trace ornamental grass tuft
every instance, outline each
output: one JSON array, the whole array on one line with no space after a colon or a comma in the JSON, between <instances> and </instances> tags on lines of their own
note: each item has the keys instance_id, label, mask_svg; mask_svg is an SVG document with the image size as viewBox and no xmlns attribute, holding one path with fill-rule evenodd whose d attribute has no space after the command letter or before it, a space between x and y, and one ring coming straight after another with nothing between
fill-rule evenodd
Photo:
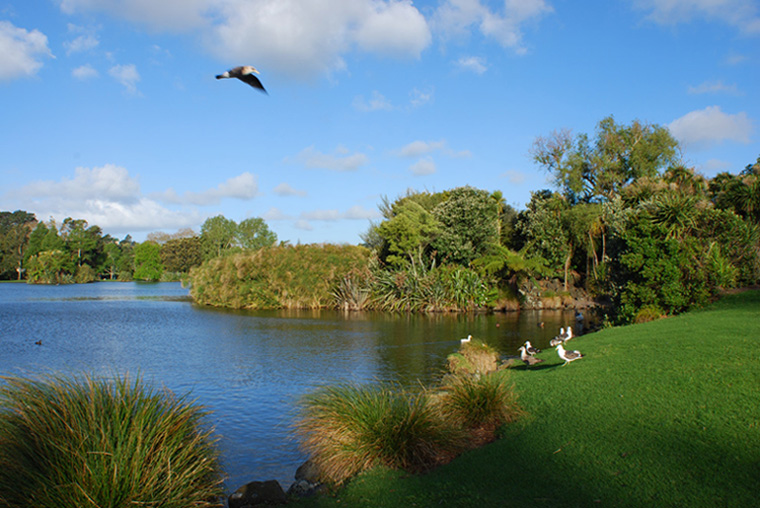
<instances>
[{"instance_id":1,"label":"ornamental grass tuft","mask_svg":"<svg viewBox=\"0 0 760 508\"><path fill-rule=\"evenodd\" d=\"M464 436L461 429L441 420L425 392L414 393L392 386L358 386L344 384L336 386L327 386L303 397L301 417L296 427L304 448L321 473L322 480L329 483L340 484L357 473L378 466L414 471L422 471L434 465L440 457L461 449Z\"/></svg>"},{"instance_id":2,"label":"ornamental grass tuft","mask_svg":"<svg viewBox=\"0 0 760 508\"><path fill-rule=\"evenodd\" d=\"M485 375L454 375L445 377L441 393L436 399L436 407L441 414L441 418L453 425L469 429L481 429L492 432L502 425L513 422L520 416L521 411L517 403L517 395L510 380L510 373L506 370L498 370Z\"/></svg>"},{"instance_id":3,"label":"ornamental grass tuft","mask_svg":"<svg viewBox=\"0 0 760 508\"><path fill-rule=\"evenodd\" d=\"M222 506L222 476L215 439L205 421L208 413L200 407L167 391L155 391L144 386L139 377L132 380L127 376L109 382L86 377L79 379L49 376L37 380L3 376L0 388L0 506L13 507L58 508L62 506L112 508L132 506L175 508Z\"/></svg>"}]
</instances>

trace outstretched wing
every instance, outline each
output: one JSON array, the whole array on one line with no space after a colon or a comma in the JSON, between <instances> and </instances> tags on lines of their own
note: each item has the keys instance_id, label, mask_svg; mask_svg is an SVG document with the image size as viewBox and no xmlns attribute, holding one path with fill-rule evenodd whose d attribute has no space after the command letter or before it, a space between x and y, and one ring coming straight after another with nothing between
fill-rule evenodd
<instances>
[{"instance_id":1,"label":"outstretched wing","mask_svg":"<svg viewBox=\"0 0 760 508\"><path fill-rule=\"evenodd\" d=\"M264 87L258 78L253 74L245 74L240 76L239 75L239 79L244 82L255 88L260 89L264 93L268 94Z\"/></svg>"}]
</instances>

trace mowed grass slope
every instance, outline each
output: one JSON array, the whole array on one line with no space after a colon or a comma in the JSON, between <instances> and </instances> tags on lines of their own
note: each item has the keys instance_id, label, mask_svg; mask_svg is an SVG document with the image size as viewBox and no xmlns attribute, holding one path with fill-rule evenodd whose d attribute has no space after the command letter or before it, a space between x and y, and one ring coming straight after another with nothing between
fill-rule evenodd
<instances>
[{"instance_id":1,"label":"mowed grass slope","mask_svg":"<svg viewBox=\"0 0 760 508\"><path fill-rule=\"evenodd\" d=\"M586 357L563 367L553 348L538 354L547 361L529 369L517 367L512 374L526 417L506 427L502 439L483 448L466 453L448 465L419 476L377 469L354 480L335 497L322 497L304 502L311 506L619 506L624 507L657 506L691 507L756 506L760 495L760 290L729 296L705 309L650 323L605 330L570 340L567 348L580 350Z\"/></svg>"}]
</instances>

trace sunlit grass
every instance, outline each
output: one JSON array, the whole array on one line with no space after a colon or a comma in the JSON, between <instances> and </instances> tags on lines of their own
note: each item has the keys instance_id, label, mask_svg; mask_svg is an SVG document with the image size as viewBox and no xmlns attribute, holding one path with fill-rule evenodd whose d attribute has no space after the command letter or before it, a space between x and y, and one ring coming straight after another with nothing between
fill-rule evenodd
<instances>
[{"instance_id":1,"label":"sunlit grass","mask_svg":"<svg viewBox=\"0 0 760 508\"><path fill-rule=\"evenodd\" d=\"M452 425L456 425L468 429L482 429L493 432L501 425L513 422L521 413L514 388L510 379L511 373L506 370L502 370L483 375L457 375L447 377L441 389L441 395L435 400L443 419Z\"/></svg>"},{"instance_id":2,"label":"sunlit grass","mask_svg":"<svg viewBox=\"0 0 760 508\"><path fill-rule=\"evenodd\" d=\"M148 506L174 508L221 506L222 482L215 440L204 422L207 414L203 409L166 391L156 392L144 386L139 379L120 378L111 382L85 378L48 377L37 380L4 376L0 390L0 506L45 508L76 507L107 507Z\"/></svg>"},{"instance_id":3,"label":"sunlit grass","mask_svg":"<svg viewBox=\"0 0 760 508\"><path fill-rule=\"evenodd\" d=\"M403 476L388 469L374 469L360 476L334 497L325 496L302 502L308 506L347 506L358 507L435 506L480 507L484 506L549 507L608 506L630 508L644 506L702 508L756 505L760 482L760 405L757 400L760 383L760 290L727 297L704 310L642 324L610 329L572 339L571 345L586 357L565 367L552 349L539 354L546 362L531 369L510 370L525 416L503 430L502 438L489 445L463 454L451 463L421 476Z\"/></svg>"}]
</instances>

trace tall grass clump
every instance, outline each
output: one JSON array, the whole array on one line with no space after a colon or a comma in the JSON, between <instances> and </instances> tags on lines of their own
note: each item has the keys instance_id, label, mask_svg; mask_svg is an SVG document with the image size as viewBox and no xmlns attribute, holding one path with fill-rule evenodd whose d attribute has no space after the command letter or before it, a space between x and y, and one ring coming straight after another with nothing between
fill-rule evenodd
<instances>
[{"instance_id":1,"label":"tall grass clump","mask_svg":"<svg viewBox=\"0 0 760 508\"><path fill-rule=\"evenodd\" d=\"M469 342L463 344L459 351L448 356L448 369L453 374L465 374L480 375L489 373L498 369L499 352L491 346L475 338Z\"/></svg>"},{"instance_id":2,"label":"tall grass clump","mask_svg":"<svg viewBox=\"0 0 760 508\"><path fill-rule=\"evenodd\" d=\"M518 398L510 379L508 370L498 370L485 375L456 375L448 377L442 386L440 396L436 399L438 409L441 413L443 419L466 429L479 429L489 432L493 432L502 425L513 422L520 416L521 411L517 403Z\"/></svg>"},{"instance_id":3,"label":"tall grass clump","mask_svg":"<svg viewBox=\"0 0 760 508\"><path fill-rule=\"evenodd\" d=\"M390 386L358 386L344 384L324 387L304 397L302 404L302 415L296 426L304 447L319 470L324 482L339 484L358 473L376 466L415 471L425 470L434 464L439 456L460 449L463 436L461 430L440 419L425 392L413 393Z\"/></svg>"},{"instance_id":4,"label":"tall grass clump","mask_svg":"<svg viewBox=\"0 0 760 508\"><path fill-rule=\"evenodd\" d=\"M178 508L222 506L222 477L215 439L204 421L208 413L198 406L166 391L157 392L144 386L140 379L119 378L110 382L90 378L76 379L49 376L38 380L4 376L0 388L0 506L45 508L74 507L116 507L136 506Z\"/></svg>"}]
</instances>

